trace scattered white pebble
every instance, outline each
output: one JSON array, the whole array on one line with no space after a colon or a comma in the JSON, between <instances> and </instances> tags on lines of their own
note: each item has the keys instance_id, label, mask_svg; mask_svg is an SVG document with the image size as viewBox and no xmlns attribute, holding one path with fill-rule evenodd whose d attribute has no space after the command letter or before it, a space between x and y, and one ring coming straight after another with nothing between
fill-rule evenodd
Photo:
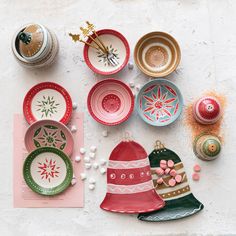
<instances>
[{"instance_id":1,"label":"scattered white pebble","mask_svg":"<svg viewBox=\"0 0 236 236\"><path fill-rule=\"evenodd\" d=\"M82 173L80 174L81 180L85 180L87 178L86 173Z\"/></svg>"},{"instance_id":2,"label":"scattered white pebble","mask_svg":"<svg viewBox=\"0 0 236 236\"><path fill-rule=\"evenodd\" d=\"M81 161L81 157L80 156L76 156L75 159L76 162L80 162Z\"/></svg>"},{"instance_id":3,"label":"scattered white pebble","mask_svg":"<svg viewBox=\"0 0 236 236\"><path fill-rule=\"evenodd\" d=\"M94 169L98 169L99 166L98 163L94 162L96 163L93 163L93 167Z\"/></svg>"},{"instance_id":4,"label":"scattered white pebble","mask_svg":"<svg viewBox=\"0 0 236 236\"><path fill-rule=\"evenodd\" d=\"M81 154L85 154L86 151L85 148L81 147L83 148L80 148L80 152Z\"/></svg>"},{"instance_id":5,"label":"scattered white pebble","mask_svg":"<svg viewBox=\"0 0 236 236\"><path fill-rule=\"evenodd\" d=\"M91 163L85 163L85 167L86 169L90 169L92 165Z\"/></svg>"},{"instance_id":6,"label":"scattered white pebble","mask_svg":"<svg viewBox=\"0 0 236 236\"><path fill-rule=\"evenodd\" d=\"M134 64L131 62L129 62L128 65L128 69L132 70L134 68Z\"/></svg>"},{"instance_id":7,"label":"scattered white pebble","mask_svg":"<svg viewBox=\"0 0 236 236\"><path fill-rule=\"evenodd\" d=\"M89 180L90 185L91 184L95 184L96 182L96 181L92 176Z\"/></svg>"},{"instance_id":8,"label":"scattered white pebble","mask_svg":"<svg viewBox=\"0 0 236 236\"><path fill-rule=\"evenodd\" d=\"M90 157L86 157L88 156L84 157L84 162L86 163L90 163Z\"/></svg>"},{"instance_id":9,"label":"scattered white pebble","mask_svg":"<svg viewBox=\"0 0 236 236\"><path fill-rule=\"evenodd\" d=\"M77 127L74 125L72 126L71 127L71 132L74 133L77 131Z\"/></svg>"},{"instance_id":10,"label":"scattered white pebble","mask_svg":"<svg viewBox=\"0 0 236 236\"><path fill-rule=\"evenodd\" d=\"M107 137L108 136L108 132L109 131L105 130L102 132L103 137Z\"/></svg>"},{"instance_id":11,"label":"scattered white pebble","mask_svg":"<svg viewBox=\"0 0 236 236\"><path fill-rule=\"evenodd\" d=\"M71 185L74 186L77 182L75 178L74 177L71 181Z\"/></svg>"},{"instance_id":12,"label":"scattered white pebble","mask_svg":"<svg viewBox=\"0 0 236 236\"><path fill-rule=\"evenodd\" d=\"M136 85L136 90L139 91L140 91L141 87L141 85L139 84Z\"/></svg>"},{"instance_id":13,"label":"scattered white pebble","mask_svg":"<svg viewBox=\"0 0 236 236\"><path fill-rule=\"evenodd\" d=\"M106 165L107 161L105 159L101 159L100 162L102 166Z\"/></svg>"},{"instance_id":14,"label":"scattered white pebble","mask_svg":"<svg viewBox=\"0 0 236 236\"><path fill-rule=\"evenodd\" d=\"M90 151L89 156L90 158L95 159L95 153L91 152Z\"/></svg>"},{"instance_id":15,"label":"scattered white pebble","mask_svg":"<svg viewBox=\"0 0 236 236\"><path fill-rule=\"evenodd\" d=\"M95 189L95 185L93 184L89 184L89 188L90 190L94 190Z\"/></svg>"},{"instance_id":16,"label":"scattered white pebble","mask_svg":"<svg viewBox=\"0 0 236 236\"><path fill-rule=\"evenodd\" d=\"M130 87L133 88L135 87L135 83L132 81L130 81L129 84Z\"/></svg>"},{"instance_id":17,"label":"scattered white pebble","mask_svg":"<svg viewBox=\"0 0 236 236\"><path fill-rule=\"evenodd\" d=\"M96 152L97 148L97 147L93 145L93 146L90 147L90 151L94 153Z\"/></svg>"},{"instance_id":18,"label":"scattered white pebble","mask_svg":"<svg viewBox=\"0 0 236 236\"><path fill-rule=\"evenodd\" d=\"M73 110L76 110L77 108L77 103L75 102L73 102L72 106Z\"/></svg>"},{"instance_id":19,"label":"scattered white pebble","mask_svg":"<svg viewBox=\"0 0 236 236\"><path fill-rule=\"evenodd\" d=\"M106 168L102 168L104 167L100 168L100 172L101 174L105 174L106 172Z\"/></svg>"}]
</instances>

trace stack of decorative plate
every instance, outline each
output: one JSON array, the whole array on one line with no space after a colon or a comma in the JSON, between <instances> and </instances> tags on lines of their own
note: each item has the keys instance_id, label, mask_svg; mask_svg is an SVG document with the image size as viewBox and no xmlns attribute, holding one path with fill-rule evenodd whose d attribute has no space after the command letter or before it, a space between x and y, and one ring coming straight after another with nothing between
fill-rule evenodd
<instances>
[{"instance_id":1,"label":"stack of decorative plate","mask_svg":"<svg viewBox=\"0 0 236 236\"><path fill-rule=\"evenodd\" d=\"M70 158L68 157L72 154L74 143L71 131L64 125L69 122L72 112L72 104L70 96L64 88L57 84L48 82L36 85L26 94L23 106L24 114L26 119L30 125L25 135L25 146L29 154L24 163L23 172L24 178L28 186L34 191L42 195L53 195L58 194L65 190L70 185L73 175L73 170Z\"/></svg>"}]
</instances>

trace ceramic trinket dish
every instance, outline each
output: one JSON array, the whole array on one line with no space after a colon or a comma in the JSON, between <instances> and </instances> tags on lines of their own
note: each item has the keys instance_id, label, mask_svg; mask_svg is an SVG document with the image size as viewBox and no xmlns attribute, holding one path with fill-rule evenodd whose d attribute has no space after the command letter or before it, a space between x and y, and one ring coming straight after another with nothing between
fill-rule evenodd
<instances>
[{"instance_id":1,"label":"ceramic trinket dish","mask_svg":"<svg viewBox=\"0 0 236 236\"><path fill-rule=\"evenodd\" d=\"M143 73L149 76L156 77L163 77L168 75L176 69L180 62L181 57L181 53L180 48L176 40L170 35L164 32L152 32L147 34L140 38L135 47L134 54L135 63Z\"/></svg>"},{"instance_id":2,"label":"ceramic trinket dish","mask_svg":"<svg viewBox=\"0 0 236 236\"><path fill-rule=\"evenodd\" d=\"M116 73L120 71L125 67L128 62L130 54L130 50L128 42L124 36L120 33L114 30L110 29L104 29L96 31L96 36L94 33L91 37L96 39L97 36L103 43L109 52L110 52L115 56L117 63L116 65L112 65L109 61L107 55L102 51L95 48L96 46L95 42L89 38L87 40L87 44L84 45L84 58L86 63L90 69L99 74L106 75L111 75ZM89 46L89 44L93 46Z\"/></svg>"},{"instance_id":3,"label":"ceramic trinket dish","mask_svg":"<svg viewBox=\"0 0 236 236\"><path fill-rule=\"evenodd\" d=\"M41 120L34 122L27 130L25 136L25 145L28 152L31 152L36 149L42 147L54 147L59 149L65 153L69 156L72 154L74 145L73 137L71 132L65 125L60 122L59 122L52 120Z\"/></svg>"},{"instance_id":4,"label":"ceramic trinket dish","mask_svg":"<svg viewBox=\"0 0 236 236\"><path fill-rule=\"evenodd\" d=\"M72 101L70 96L68 92L61 86L55 83L49 82L45 82L36 85L29 90L24 99L23 106L23 112L26 119L29 124L31 124L36 121L39 120L47 119L59 121L65 124L69 123L72 113Z\"/></svg>"},{"instance_id":5,"label":"ceramic trinket dish","mask_svg":"<svg viewBox=\"0 0 236 236\"><path fill-rule=\"evenodd\" d=\"M164 145L159 141L157 141L154 149L149 156L150 163L153 182L155 189L160 196L164 199L166 204L164 208L160 209L159 211L155 211L148 213L139 214L138 219L145 221L157 222L164 221L175 220L187 217L195 214L199 212L204 208L203 204L196 199L192 193L189 186L184 166L181 160L177 154L171 150L164 147Z\"/></svg>"},{"instance_id":6,"label":"ceramic trinket dish","mask_svg":"<svg viewBox=\"0 0 236 236\"><path fill-rule=\"evenodd\" d=\"M155 79L145 84L141 89L138 94L136 98L136 108L141 118L147 123L154 126L165 126L170 124L176 120L180 115L182 111L183 103L183 99L179 89L177 88L175 84L164 79Z\"/></svg>"},{"instance_id":7,"label":"ceramic trinket dish","mask_svg":"<svg viewBox=\"0 0 236 236\"><path fill-rule=\"evenodd\" d=\"M134 106L134 99L133 94L129 87L124 83L118 80L114 79L106 79L99 82L93 86L88 95L87 102L88 109L92 117L98 122L102 124L110 126L117 125L125 121L129 118L132 113Z\"/></svg>"},{"instance_id":8,"label":"ceramic trinket dish","mask_svg":"<svg viewBox=\"0 0 236 236\"><path fill-rule=\"evenodd\" d=\"M218 137L214 135L210 134L202 134L197 137L196 137L194 142L193 145L193 150L196 156L200 159L206 161L211 161L219 157L219 156L221 149L221 143Z\"/></svg>"},{"instance_id":9,"label":"ceramic trinket dish","mask_svg":"<svg viewBox=\"0 0 236 236\"><path fill-rule=\"evenodd\" d=\"M23 168L23 174L26 184L35 192L39 194L49 196L58 194L62 192L67 189L70 185L71 181L73 177L73 170L71 162L68 156L60 150L56 148L50 147L43 147L35 150L29 154L25 160Z\"/></svg>"},{"instance_id":10,"label":"ceramic trinket dish","mask_svg":"<svg viewBox=\"0 0 236 236\"><path fill-rule=\"evenodd\" d=\"M15 34L12 41L12 50L15 57L19 63L25 67L29 68L34 69L50 66L54 62L59 50L59 46L57 38L55 34L44 26L40 24L28 24L21 27Z\"/></svg>"},{"instance_id":11,"label":"ceramic trinket dish","mask_svg":"<svg viewBox=\"0 0 236 236\"><path fill-rule=\"evenodd\" d=\"M151 177L151 173L149 161L147 157L147 153L142 146L135 142L130 140L125 140L118 144L113 150L110 156L108 165L107 174L107 192L105 197L103 201L100 206L104 210L114 212L136 214L134 213L148 212L160 209L164 207L165 203L155 191L153 185Z\"/></svg>"},{"instance_id":12,"label":"ceramic trinket dish","mask_svg":"<svg viewBox=\"0 0 236 236\"><path fill-rule=\"evenodd\" d=\"M221 107L220 103L216 98L208 96L200 98L198 101L196 101L193 107L193 114L196 121L202 124L212 124L217 122L221 117Z\"/></svg>"}]
</instances>

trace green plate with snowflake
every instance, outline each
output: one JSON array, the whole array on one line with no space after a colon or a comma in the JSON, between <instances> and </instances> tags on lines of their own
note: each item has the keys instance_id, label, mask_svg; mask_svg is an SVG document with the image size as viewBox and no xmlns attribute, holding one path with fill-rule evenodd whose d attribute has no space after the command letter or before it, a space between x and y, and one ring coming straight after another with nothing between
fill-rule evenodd
<instances>
[{"instance_id":1,"label":"green plate with snowflake","mask_svg":"<svg viewBox=\"0 0 236 236\"><path fill-rule=\"evenodd\" d=\"M50 147L43 147L35 150L30 153L25 160L23 168L23 174L26 184L35 192L42 195L52 196L60 193L67 189L70 185L71 181L73 177L73 169L72 164L68 156L60 150L56 148Z\"/></svg>"}]
</instances>

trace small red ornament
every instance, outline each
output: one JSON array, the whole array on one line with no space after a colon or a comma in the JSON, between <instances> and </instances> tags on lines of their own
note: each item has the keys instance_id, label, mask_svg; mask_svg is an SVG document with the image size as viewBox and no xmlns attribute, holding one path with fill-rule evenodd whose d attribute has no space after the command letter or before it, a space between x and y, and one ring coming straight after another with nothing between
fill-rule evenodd
<instances>
[{"instance_id":1,"label":"small red ornament","mask_svg":"<svg viewBox=\"0 0 236 236\"><path fill-rule=\"evenodd\" d=\"M212 124L216 122L220 119L221 115L221 107L220 103L216 98L212 97L202 97L202 98L198 100L195 104L193 108L193 113L194 117L199 123L204 124Z\"/></svg>"}]
</instances>

